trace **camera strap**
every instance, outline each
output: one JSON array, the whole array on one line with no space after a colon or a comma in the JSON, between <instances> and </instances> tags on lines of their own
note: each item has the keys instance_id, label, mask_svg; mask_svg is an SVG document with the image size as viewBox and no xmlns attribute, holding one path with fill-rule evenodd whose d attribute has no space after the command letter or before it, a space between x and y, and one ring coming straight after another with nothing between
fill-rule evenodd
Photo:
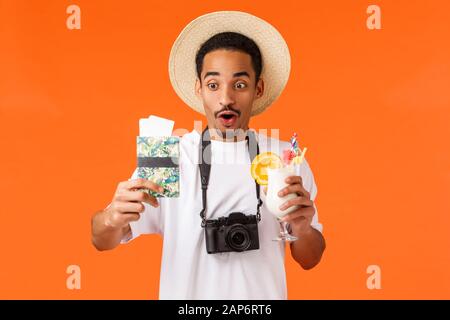
<instances>
[{"instance_id":1,"label":"camera strap","mask_svg":"<svg viewBox=\"0 0 450 320\"><path fill-rule=\"evenodd\" d=\"M207 126L200 137L199 156L199 165L202 188L202 198L203 208L200 213L202 221L201 227L204 228L206 224L207 191L209 180L211 168L211 146L210 148L211 141L209 131ZM246 139L247 145L249 150L250 162L259 154L259 146L253 131L247 129ZM257 200L258 200L257 207L257 212L256 217L258 222L261 220L260 209L263 203L260 197L260 186L255 180Z\"/></svg>"}]
</instances>

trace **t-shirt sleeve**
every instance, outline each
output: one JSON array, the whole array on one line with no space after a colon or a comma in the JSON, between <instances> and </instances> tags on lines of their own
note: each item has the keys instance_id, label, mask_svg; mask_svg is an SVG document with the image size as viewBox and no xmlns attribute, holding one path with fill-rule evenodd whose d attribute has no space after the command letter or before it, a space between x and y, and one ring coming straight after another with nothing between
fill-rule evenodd
<instances>
[{"instance_id":1,"label":"t-shirt sleeve","mask_svg":"<svg viewBox=\"0 0 450 320\"><path fill-rule=\"evenodd\" d=\"M313 202L317 196L317 188L312 171L305 158L300 167L296 169L301 172L297 172L302 178L303 186L310 194L310 198ZM311 226L317 230L322 233L323 229L323 225L319 221L318 211L315 203L314 202L315 214L312 219Z\"/></svg>"},{"instance_id":2,"label":"t-shirt sleeve","mask_svg":"<svg viewBox=\"0 0 450 320\"><path fill-rule=\"evenodd\" d=\"M131 234L129 234L122 239L121 243L127 243L143 234L162 234L162 202L160 198L158 200L159 206L156 208L147 203L143 203L145 210L140 215L139 220L130 222ZM137 168L132 175L130 180L137 179Z\"/></svg>"}]
</instances>

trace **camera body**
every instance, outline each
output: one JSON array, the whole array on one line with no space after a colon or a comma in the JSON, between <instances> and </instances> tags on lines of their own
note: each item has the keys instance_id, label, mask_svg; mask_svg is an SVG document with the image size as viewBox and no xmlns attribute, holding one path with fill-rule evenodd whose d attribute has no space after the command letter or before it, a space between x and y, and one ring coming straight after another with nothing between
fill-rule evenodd
<instances>
[{"instance_id":1,"label":"camera body","mask_svg":"<svg viewBox=\"0 0 450 320\"><path fill-rule=\"evenodd\" d=\"M205 229L206 247L208 254L234 251L239 252L259 249L259 239L256 215L248 215L238 212L233 212L227 217L222 217L215 219L206 220Z\"/></svg>"}]
</instances>

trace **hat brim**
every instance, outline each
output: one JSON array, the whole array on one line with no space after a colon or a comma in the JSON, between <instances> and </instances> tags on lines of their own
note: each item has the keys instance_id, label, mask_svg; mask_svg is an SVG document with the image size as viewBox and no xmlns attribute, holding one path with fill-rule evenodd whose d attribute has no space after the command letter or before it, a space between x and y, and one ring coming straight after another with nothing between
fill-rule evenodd
<instances>
[{"instance_id":1,"label":"hat brim","mask_svg":"<svg viewBox=\"0 0 450 320\"><path fill-rule=\"evenodd\" d=\"M263 96L254 101L252 112L253 116L261 113L275 101L281 94L289 78L291 61L288 46L279 32L271 25L265 21L248 13L236 11L220 11L203 15L190 22L179 35L172 46L169 59L169 75L172 86L179 97L189 106L201 114L205 114L202 100L195 95L195 81L197 77L196 73L195 56L201 45L211 37L218 33L225 32L235 32L240 33L252 39L258 46L262 55L263 65L261 76L265 84Z\"/></svg>"}]
</instances>

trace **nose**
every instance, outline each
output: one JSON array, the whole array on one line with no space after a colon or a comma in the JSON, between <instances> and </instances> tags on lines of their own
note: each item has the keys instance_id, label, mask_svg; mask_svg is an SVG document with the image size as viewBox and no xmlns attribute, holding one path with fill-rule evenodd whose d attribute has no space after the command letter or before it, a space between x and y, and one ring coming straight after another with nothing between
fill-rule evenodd
<instances>
[{"instance_id":1,"label":"nose","mask_svg":"<svg viewBox=\"0 0 450 320\"><path fill-rule=\"evenodd\" d=\"M235 101L234 96L232 91L233 90L228 87L224 87L221 91L220 99L219 103L220 101L221 106L226 107L224 106L234 105Z\"/></svg>"}]
</instances>

